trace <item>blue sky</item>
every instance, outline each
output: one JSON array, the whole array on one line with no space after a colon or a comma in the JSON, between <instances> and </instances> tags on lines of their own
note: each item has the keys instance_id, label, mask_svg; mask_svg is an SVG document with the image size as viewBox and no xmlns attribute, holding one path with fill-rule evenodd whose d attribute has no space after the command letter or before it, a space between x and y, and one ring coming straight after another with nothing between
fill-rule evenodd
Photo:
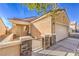
<instances>
[{"instance_id":1,"label":"blue sky","mask_svg":"<svg viewBox=\"0 0 79 59\"><path fill-rule=\"evenodd\" d=\"M33 17L42 15L40 13L39 15L35 9L33 10L29 10L28 7L23 6L20 4L16 3L16 4L11 3L7 4L9 3L4 4L6 3L2 4L4 3L0 3L0 18L2 18L2 20L3 20L5 25L10 28L12 27L12 24L9 22L9 18L22 18ZM74 20L77 21L78 25L79 23L79 4L75 4L71 3L67 4L69 3L61 3L63 4L58 4L58 7L63 8L65 8L67 12L69 19L69 20L74 21ZM51 9L49 6L48 10Z\"/></svg>"},{"instance_id":2,"label":"blue sky","mask_svg":"<svg viewBox=\"0 0 79 59\"><path fill-rule=\"evenodd\" d=\"M69 20L74 21L76 21L79 25L79 2L78 4L76 3L61 3L63 4L58 4L60 8L65 8L68 16L69 18Z\"/></svg>"}]
</instances>

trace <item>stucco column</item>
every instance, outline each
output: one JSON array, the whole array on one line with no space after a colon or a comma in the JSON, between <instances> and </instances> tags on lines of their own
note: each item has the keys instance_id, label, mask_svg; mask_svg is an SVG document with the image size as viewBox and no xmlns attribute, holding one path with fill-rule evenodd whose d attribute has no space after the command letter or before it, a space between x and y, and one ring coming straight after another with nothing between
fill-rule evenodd
<instances>
[{"instance_id":1,"label":"stucco column","mask_svg":"<svg viewBox=\"0 0 79 59\"><path fill-rule=\"evenodd\" d=\"M52 44L55 44L56 42L56 38L55 27L55 17L52 17L52 35L51 40L52 38Z\"/></svg>"},{"instance_id":2,"label":"stucco column","mask_svg":"<svg viewBox=\"0 0 79 59\"><path fill-rule=\"evenodd\" d=\"M31 56L32 54L32 39L34 39L30 36L22 36L24 37L20 37L21 42L20 49L20 55L23 56Z\"/></svg>"},{"instance_id":3,"label":"stucco column","mask_svg":"<svg viewBox=\"0 0 79 59\"><path fill-rule=\"evenodd\" d=\"M29 35L31 35L31 24L29 24Z\"/></svg>"}]
</instances>

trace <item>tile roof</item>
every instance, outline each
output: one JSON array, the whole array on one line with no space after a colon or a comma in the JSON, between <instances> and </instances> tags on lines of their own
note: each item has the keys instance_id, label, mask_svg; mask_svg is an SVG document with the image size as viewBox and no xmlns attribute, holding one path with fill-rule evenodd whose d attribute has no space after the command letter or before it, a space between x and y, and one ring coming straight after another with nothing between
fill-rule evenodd
<instances>
[{"instance_id":1,"label":"tile roof","mask_svg":"<svg viewBox=\"0 0 79 59\"><path fill-rule=\"evenodd\" d=\"M12 18L9 20L16 20L26 22L30 22L36 19L37 18L22 18L24 19L16 18Z\"/></svg>"}]
</instances>

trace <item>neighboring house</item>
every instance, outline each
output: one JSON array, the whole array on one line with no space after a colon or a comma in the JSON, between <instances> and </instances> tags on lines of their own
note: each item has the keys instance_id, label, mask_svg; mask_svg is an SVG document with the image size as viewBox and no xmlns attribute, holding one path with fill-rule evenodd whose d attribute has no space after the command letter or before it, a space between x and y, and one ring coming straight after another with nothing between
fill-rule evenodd
<instances>
[{"instance_id":1,"label":"neighboring house","mask_svg":"<svg viewBox=\"0 0 79 59\"><path fill-rule=\"evenodd\" d=\"M12 30L11 28L12 33L13 33L17 36L24 36L29 35L30 29L29 30L30 26L30 21L33 19L22 19L14 18L9 20L11 21L9 22L12 22L13 26Z\"/></svg>"},{"instance_id":2,"label":"neighboring house","mask_svg":"<svg viewBox=\"0 0 79 59\"><path fill-rule=\"evenodd\" d=\"M50 12L46 14L31 22L32 23L31 32L32 36L35 37L40 37L40 36L49 34L49 35L53 34L51 35L56 35L56 40L55 41L57 42L63 39L68 37L68 35L69 31L68 33L69 26L69 22L71 21L69 21L65 10L63 9L56 9L58 10L54 10L55 14L52 12Z\"/></svg>"},{"instance_id":3,"label":"neighboring house","mask_svg":"<svg viewBox=\"0 0 79 59\"><path fill-rule=\"evenodd\" d=\"M6 36L7 28L3 22L2 18L1 20L0 18L0 37L4 36L5 34Z\"/></svg>"},{"instance_id":4,"label":"neighboring house","mask_svg":"<svg viewBox=\"0 0 79 59\"><path fill-rule=\"evenodd\" d=\"M74 22L70 22L70 32L76 32L77 30L77 24L74 20Z\"/></svg>"}]
</instances>

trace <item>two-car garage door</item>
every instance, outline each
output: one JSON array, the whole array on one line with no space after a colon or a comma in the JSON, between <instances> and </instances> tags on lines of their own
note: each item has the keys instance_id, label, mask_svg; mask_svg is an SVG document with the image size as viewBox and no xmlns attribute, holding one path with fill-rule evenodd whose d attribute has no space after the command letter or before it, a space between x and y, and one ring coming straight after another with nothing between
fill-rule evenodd
<instances>
[{"instance_id":1,"label":"two-car garage door","mask_svg":"<svg viewBox=\"0 0 79 59\"><path fill-rule=\"evenodd\" d=\"M56 38L56 42L61 40L69 36L68 35L67 27L63 25L57 24L56 23L55 28Z\"/></svg>"}]
</instances>

